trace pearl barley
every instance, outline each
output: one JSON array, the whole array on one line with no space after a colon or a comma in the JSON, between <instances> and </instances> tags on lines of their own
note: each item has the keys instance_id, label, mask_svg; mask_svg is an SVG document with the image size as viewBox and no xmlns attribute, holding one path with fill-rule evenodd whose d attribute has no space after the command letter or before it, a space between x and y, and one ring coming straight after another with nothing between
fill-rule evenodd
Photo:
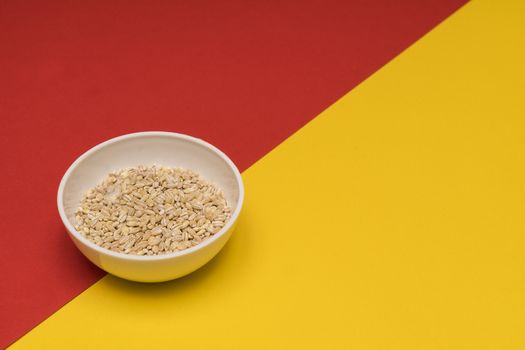
<instances>
[{"instance_id":1,"label":"pearl barley","mask_svg":"<svg viewBox=\"0 0 525 350\"><path fill-rule=\"evenodd\" d=\"M231 210L226 201L222 192L213 184L205 180L195 172L186 169L151 166L139 166L135 168L121 170L111 174L100 184L85 194L76 213L76 230L86 238L98 245L116 252L138 255L155 255L178 251L197 245L219 231L231 217Z\"/></svg>"}]
</instances>

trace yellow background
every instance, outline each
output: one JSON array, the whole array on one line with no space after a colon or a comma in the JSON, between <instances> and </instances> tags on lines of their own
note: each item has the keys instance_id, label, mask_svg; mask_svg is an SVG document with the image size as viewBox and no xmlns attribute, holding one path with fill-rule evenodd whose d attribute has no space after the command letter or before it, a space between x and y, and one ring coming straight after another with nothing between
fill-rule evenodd
<instances>
[{"instance_id":1,"label":"yellow background","mask_svg":"<svg viewBox=\"0 0 525 350\"><path fill-rule=\"evenodd\" d=\"M222 253L202 270L174 282L154 285L135 284L108 275L13 345L13 349L66 348L98 348L333 349L525 349L525 2L473 1L458 12L242 174L248 191L245 206L237 231Z\"/></svg>"}]
</instances>

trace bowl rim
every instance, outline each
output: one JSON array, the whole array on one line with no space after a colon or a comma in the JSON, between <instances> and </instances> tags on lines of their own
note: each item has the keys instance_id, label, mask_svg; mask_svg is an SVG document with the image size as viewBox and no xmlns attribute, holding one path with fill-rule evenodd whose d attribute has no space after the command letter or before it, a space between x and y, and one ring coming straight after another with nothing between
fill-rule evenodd
<instances>
[{"instance_id":1,"label":"bowl rim","mask_svg":"<svg viewBox=\"0 0 525 350\"><path fill-rule=\"evenodd\" d=\"M238 169L231 159L223 152L219 149L211 144L201 139L181 133L161 131L145 131L140 132L125 134L100 143L91 148L78 157L69 167L64 174L59 185L57 195L57 204L60 217L67 230L77 239L83 244L96 251L101 254L108 255L115 258L121 259L141 261L152 261L165 260L191 254L213 243L230 230L237 220L244 202L244 186L241 175ZM157 136L177 138L196 143L205 147L212 151L226 162L233 172L237 183L239 194L237 205L231 217L223 228L215 234L202 242L192 247L180 251L157 255L146 255L142 256L116 252L100 246L83 237L74 227L69 220L66 215L63 202L64 188L70 176L75 170L79 164L92 154L104 148L109 145L125 140L143 137L146 136Z\"/></svg>"}]
</instances>

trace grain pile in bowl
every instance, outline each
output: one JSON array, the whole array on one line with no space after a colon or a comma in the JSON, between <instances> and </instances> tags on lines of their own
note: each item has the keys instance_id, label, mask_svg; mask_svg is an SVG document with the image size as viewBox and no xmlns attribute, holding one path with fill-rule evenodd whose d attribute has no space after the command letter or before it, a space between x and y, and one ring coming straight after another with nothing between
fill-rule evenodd
<instances>
[{"instance_id":1,"label":"grain pile in bowl","mask_svg":"<svg viewBox=\"0 0 525 350\"><path fill-rule=\"evenodd\" d=\"M76 229L86 238L98 245L113 251L136 255L156 255L183 250L196 245L215 234L224 226L231 216L231 211L222 192L217 187L194 172L186 169L151 166L139 166L135 168L121 170L111 174L100 184L86 193L76 213Z\"/></svg>"}]
</instances>

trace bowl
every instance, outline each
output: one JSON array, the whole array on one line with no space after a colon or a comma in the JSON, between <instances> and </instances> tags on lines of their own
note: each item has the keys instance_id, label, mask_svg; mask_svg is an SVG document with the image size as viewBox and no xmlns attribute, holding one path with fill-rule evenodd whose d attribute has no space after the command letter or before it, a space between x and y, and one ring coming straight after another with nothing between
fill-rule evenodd
<instances>
[{"instance_id":1,"label":"bowl","mask_svg":"<svg viewBox=\"0 0 525 350\"><path fill-rule=\"evenodd\" d=\"M125 279L142 282L159 282L171 280L193 272L211 260L223 247L233 232L242 207L244 196L244 188L241 176L236 166L222 151L205 141L186 135L169 132L140 132L113 138L94 147L76 159L63 176L59 186L57 198L58 211L67 231L77 248L92 262L109 273ZM182 167L198 172L207 180L212 182L222 190L232 210L232 217L219 232L195 246L181 251L159 255L147 256L130 255L109 250L97 245L81 235L75 228L75 213L84 194L103 180L109 173L125 168L135 167L139 165L152 166Z\"/></svg>"}]
</instances>

